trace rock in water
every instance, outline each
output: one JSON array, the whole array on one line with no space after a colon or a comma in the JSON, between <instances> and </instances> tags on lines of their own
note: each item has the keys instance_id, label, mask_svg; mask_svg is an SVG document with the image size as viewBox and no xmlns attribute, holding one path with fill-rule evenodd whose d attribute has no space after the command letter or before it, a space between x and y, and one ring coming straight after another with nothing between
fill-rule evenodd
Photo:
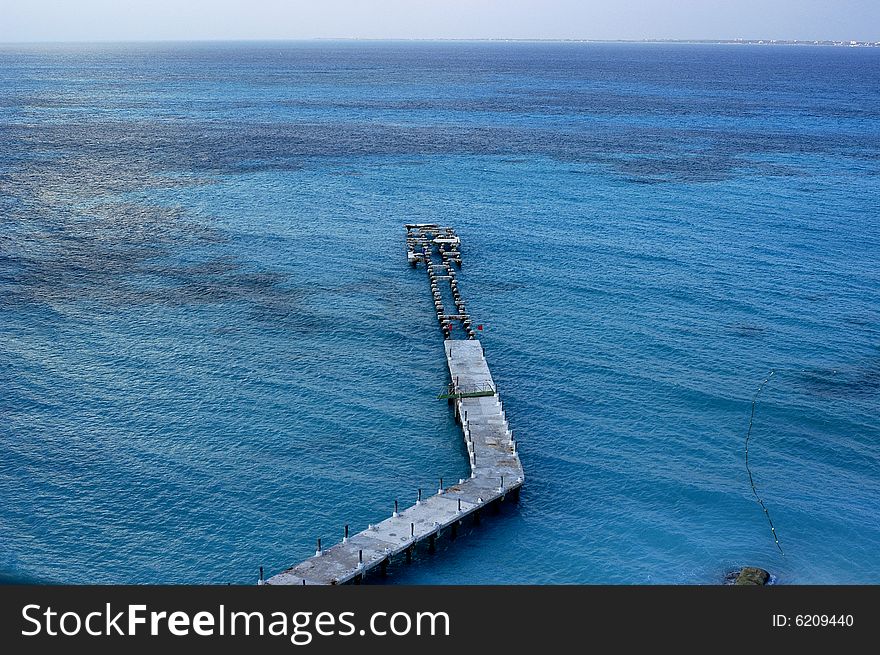
<instances>
[{"instance_id":1,"label":"rock in water","mask_svg":"<svg viewBox=\"0 0 880 655\"><path fill-rule=\"evenodd\" d=\"M742 585L761 586L766 585L771 575L765 570L757 567L744 567L740 572L733 585Z\"/></svg>"}]
</instances>

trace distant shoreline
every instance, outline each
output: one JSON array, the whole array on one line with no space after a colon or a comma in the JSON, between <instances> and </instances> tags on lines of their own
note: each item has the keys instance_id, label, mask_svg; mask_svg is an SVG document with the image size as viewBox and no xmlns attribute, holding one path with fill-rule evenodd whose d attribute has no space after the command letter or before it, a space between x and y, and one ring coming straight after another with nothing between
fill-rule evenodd
<instances>
[{"instance_id":1,"label":"distant shoreline","mask_svg":"<svg viewBox=\"0 0 880 655\"><path fill-rule=\"evenodd\" d=\"M424 39L410 38L406 39L400 38L375 39L371 38L316 38L309 41L350 41L381 42L385 41L396 42L484 42L563 43L624 44L684 44L707 45L787 45L810 46L851 47L880 47L880 41L858 41L782 39L550 39L508 38L479 38L472 39L444 38Z\"/></svg>"},{"instance_id":2,"label":"distant shoreline","mask_svg":"<svg viewBox=\"0 0 880 655\"><path fill-rule=\"evenodd\" d=\"M692 44L715 45L790 45L813 46L856 47L880 47L880 41L783 39L580 39L498 38L432 38L428 39L406 38L316 38L309 41L371 41L380 42L384 41L399 42L503 42L546 43L588 43L653 44Z\"/></svg>"}]
</instances>

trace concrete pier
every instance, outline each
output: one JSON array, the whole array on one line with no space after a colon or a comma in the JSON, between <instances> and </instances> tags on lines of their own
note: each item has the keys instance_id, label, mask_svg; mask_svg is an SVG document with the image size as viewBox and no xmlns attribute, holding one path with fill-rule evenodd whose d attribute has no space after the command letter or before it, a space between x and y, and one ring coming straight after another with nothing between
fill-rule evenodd
<instances>
[{"instance_id":1,"label":"concrete pier","mask_svg":"<svg viewBox=\"0 0 880 655\"><path fill-rule=\"evenodd\" d=\"M448 392L441 397L449 399L461 424L470 462L471 476L455 484L444 486L438 480L438 488L416 498L416 503L402 509L398 506L391 516L326 549L319 547L314 556L266 580L267 585L328 585L358 582L370 571L383 571L392 558L404 554L408 560L417 545L427 540L432 545L437 537L455 530L468 517L476 516L488 505L518 496L524 477L514 438L509 426L480 342L472 337L464 339L450 339L446 311L438 310L445 339L445 352L451 381ZM430 268L433 248L446 249L451 242L449 229L432 226L414 226L419 229L436 229L442 240L432 248L432 240L412 242L424 247L418 258ZM443 261L460 259L460 253L456 252L442 256ZM456 305L460 299L456 289Z\"/></svg>"}]
</instances>

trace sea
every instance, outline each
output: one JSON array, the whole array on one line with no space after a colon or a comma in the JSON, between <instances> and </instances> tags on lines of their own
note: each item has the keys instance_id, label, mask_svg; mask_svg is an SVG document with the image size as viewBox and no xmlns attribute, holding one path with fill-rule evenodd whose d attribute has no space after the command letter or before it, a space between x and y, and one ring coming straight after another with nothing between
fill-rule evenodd
<instances>
[{"instance_id":1,"label":"sea","mask_svg":"<svg viewBox=\"0 0 880 655\"><path fill-rule=\"evenodd\" d=\"M380 584L717 584L743 564L766 568L777 584L880 583L880 49L806 46L517 42L314 41L0 45L0 581L28 583L253 583L313 555L318 537L326 546L389 516L397 499L404 505L469 473L465 445L447 402L436 398L449 376L426 277L406 264L404 222L434 222L454 227L462 239L461 290L480 335L527 474L521 498L408 564L395 563Z\"/></svg>"}]
</instances>

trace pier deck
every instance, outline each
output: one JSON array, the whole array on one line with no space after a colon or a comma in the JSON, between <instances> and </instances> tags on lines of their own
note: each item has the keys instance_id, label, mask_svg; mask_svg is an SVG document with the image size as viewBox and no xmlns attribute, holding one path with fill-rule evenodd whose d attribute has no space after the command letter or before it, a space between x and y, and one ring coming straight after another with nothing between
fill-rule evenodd
<instances>
[{"instance_id":1,"label":"pier deck","mask_svg":"<svg viewBox=\"0 0 880 655\"><path fill-rule=\"evenodd\" d=\"M480 342L469 334L467 339L451 339L447 316L441 307L438 312L445 339L444 346L451 382L448 397L461 424L470 462L471 476L445 488L441 480L437 492L422 498L421 494L414 505L395 511L392 516L352 536L346 535L342 542L322 550L319 542L316 555L266 580L270 585L330 585L361 581L366 574L375 570L383 571L393 556L405 554L408 560L418 544L427 541L432 546L441 532L448 531L453 535L463 520L470 516L478 516L482 509L509 496L517 497L524 478L513 435L510 429ZM430 276L432 252L429 240L407 240L414 246L425 246L418 257L427 264ZM448 228L439 228L443 240L435 248L446 248L452 240ZM443 261L460 259L460 254L443 256ZM456 304L463 306L456 288ZM472 389L481 389L479 394L468 393ZM437 229L434 225L413 227ZM432 291L436 284L432 276Z\"/></svg>"}]
</instances>

